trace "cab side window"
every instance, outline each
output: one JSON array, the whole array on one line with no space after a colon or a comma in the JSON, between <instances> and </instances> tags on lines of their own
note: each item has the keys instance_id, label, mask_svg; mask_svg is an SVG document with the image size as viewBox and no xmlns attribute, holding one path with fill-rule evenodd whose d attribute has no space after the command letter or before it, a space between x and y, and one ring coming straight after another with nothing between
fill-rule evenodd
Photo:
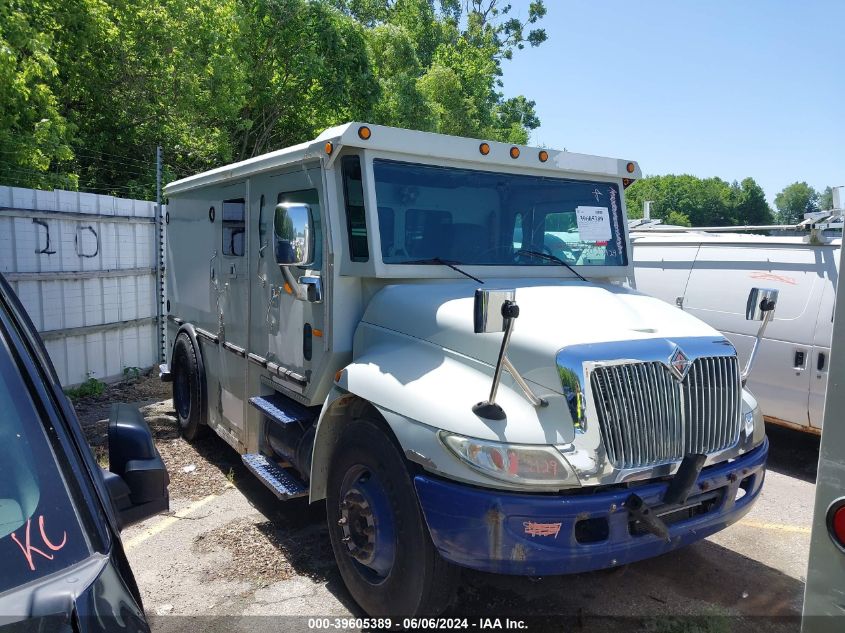
<instances>
[{"instance_id":1,"label":"cab side window","mask_svg":"<svg viewBox=\"0 0 845 633\"><path fill-rule=\"evenodd\" d=\"M369 252L362 180L362 174L359 156L346 156L342 162L342 172L350 256L351 260L355 262L364 262L369 260Z\"/></svg>"},{"instance_id":2,"label":"cab side window","mask_svg":"<svg viewBox=\"0 0 845 633\"><path fill-rule=\"evenodd\" d=\"M322 262L322 242L321 219L321 210L318 193L316 189L308 189L289 192L282 192L278 194L277 203L292 203L307 204L311 209L314 234L314 258L313 262L309 268L314 269L320 269Z\"/></svg>"},{"instance_id":3,"label":"cab side window","mask_svg":"<svg viewBox=\"0 0 845 633\"><path fill-rule=\"evenodd\" d=\"M222 232L222 249L223 255L230 256L243 256L245 252L245 199L239 199L227 200L223 202Z\"/></svg>"}]
</instances>

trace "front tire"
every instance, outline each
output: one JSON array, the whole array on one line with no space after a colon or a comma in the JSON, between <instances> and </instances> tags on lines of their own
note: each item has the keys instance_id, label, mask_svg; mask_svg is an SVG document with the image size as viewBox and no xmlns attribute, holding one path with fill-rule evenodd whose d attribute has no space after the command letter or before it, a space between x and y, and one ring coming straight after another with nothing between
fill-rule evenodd
<instances>
[{"instance_id":1,"label":"front tire","mask_svg":"<svg viewBox=\"0 0 845 633\"><path fill-rule=\"evenodd\" d=\"M174 344L172 356L173 390L173 402L182 437L191 442L201 439L208 431L204 393L204 382L198 353L190 337L183 332L178 335Z\"/></svg>"},{"instance_id":2,"label":"front tire","mask_svg":"<svg viewBox=\"0 0 845 633\"><path fill-rule=\"evenodd\" d=\"M341 575L352 596L365 612L373 617L436 615L445 609L453 596L459 570L440 557L432 542L423 518L409 471L401 454L383 428L370 420L355 420L343 431L329 469L327 495L327 516L332 546Z\"/></svg>"}]
</instances>

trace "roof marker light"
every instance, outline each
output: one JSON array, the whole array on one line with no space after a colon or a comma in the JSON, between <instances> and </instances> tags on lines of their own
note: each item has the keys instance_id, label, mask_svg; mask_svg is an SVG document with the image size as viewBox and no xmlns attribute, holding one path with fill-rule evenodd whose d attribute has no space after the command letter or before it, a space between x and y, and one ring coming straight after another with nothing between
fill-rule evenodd
<instances>
[{"instance_id":1,"label":"roof marker light","mask_svg":"<svg viewBox=\"0 0 845 633\"><path fill-rule=\"evenodd\" d=\"M634 162L628 162L626 166L626 171L629 173L634 173L636 166Z\"/></svg>"},{"instance_id":2,"label":"roof marker light","mask_svg":"<svg viewBox=\"0 0 845 633\"><path fill-rule=\"evenodd\" d=\"M330 142L326 142L325 145L325 151L327 155L331 155L333 151L333 144Z\"/></svg>"},{"instance_id":3,"label":"roof marker light","mask_svg":"<svg viewBox=\"0 0 845 633\"><path fill-rule=\"evenodd\" d=\"M371 135L371 131L369 127L365 126L361 126L358 130L358 135L362 140L366 140L370 139Z\"/></svg>"},{"instance_id":4,"label":"roof marker light","mask_svg":"<svg viewBox=\"0 0 845 633\"><path fill-rule=\"evenodd\" d=\"M549 156L547 151L545 150L540 150L539 154L538 155L540 162L545 162L548 160Z\"/></svg>"},{"instance_id":5,"label":"roof marker light","mask_svg":"<svg viewBox=\"0 0 845 633\"><path fill-rule=\"evenodd\" d=\"M490 147L488 143L484 142L482 142L479 146L479 152L483 155L488 155L490 151Z\"/></svg>"},{"instance_id":6,"label":"roof marker light","mask_svg":"<svg viewBox=\"0 0 845 633\"><path fill-rule=\"evenodd\" d=\"M513 159L517 159L520 155L520 151L518 147L514 146L513 145L510 149L509 153L511 158Z\"/></svg>"}]
</instances>

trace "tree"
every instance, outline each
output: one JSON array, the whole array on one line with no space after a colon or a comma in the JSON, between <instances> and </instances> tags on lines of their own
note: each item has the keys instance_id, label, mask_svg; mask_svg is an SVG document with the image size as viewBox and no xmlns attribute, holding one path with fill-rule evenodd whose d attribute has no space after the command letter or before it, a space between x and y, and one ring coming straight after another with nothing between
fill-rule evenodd
<instances>
[{"instance_id":1,"label":"tree","mask_svg":"<svg viewBox=\"0 0 845 633\"><path fill-rule=\"evenodd\" d=\"M765 200L765 193L752 178L746 178L740 183L729 184L720 178L701 179L690 175L667 175L646 177L632 184L625 192L629 216L633 218L642 217L643 201L652 200L652 217L662 219L667 223L697 226L722 226L764 224L771 221L771 212Z\"/></svg>"},{"instance_id":2,"label":"tree","mask_svg":"<svg viewBox=\"0 0 845 633\"><path fill-rule=\"evenodd\" d=\"M819 210L819 194L809 185L804 181L793 183L782 190L775 198L775 204L779 212L778 218L781 223L788 224L793 224L802 220L805 213L811 213Z\"/></svg>"},{"instance_id":3,"label":"tree","mask_svg":"<svg viewBox=\"0 0 845 633\"><path fill-rule=\"evenodd\" d=\"M765 198L765 193L753 178L748 177L742 180L739 186L735 181L731 186L732 194L733 216L736 225L758 225L769 224L772 220L771 210Z\"/></svg>"},{"instance_id":4,"label":"tree","mask_svg":"<svg viewBox=\"0 0 845 633\"><path fill-rule=\"evenodd\" d=\"M833 209L833 191L831 186L827 186L820 196L818 205L820 210L824 210L825 211Z\"/></svg>"}]
</instances>

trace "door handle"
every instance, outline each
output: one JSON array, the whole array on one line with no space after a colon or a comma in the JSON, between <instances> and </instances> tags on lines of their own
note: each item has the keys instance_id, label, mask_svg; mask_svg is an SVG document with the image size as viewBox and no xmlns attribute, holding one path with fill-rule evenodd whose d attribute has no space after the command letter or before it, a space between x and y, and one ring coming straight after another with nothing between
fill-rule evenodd
<instances>
[{"instance_id":1,"label":"door handle","mask_svg":"<svg viewBox=\"0 0 845 633\"><path fill-rule=\"evenodd\" d=\"M826 364L826 356L824 352L819 352L817 358L817 371L824 371Z\"/></svg>"},{"instance_id":2,"label":"door handle","mask_svg":"<svg viewBox=\"0 0 845 633\"><path fill-rule=\"evenodd\" d=\"M793 368L797 370L804 370L806 366L806 352L803 350L796 350L794 354L794 361Z\"/></svg>"}]
</instances>

